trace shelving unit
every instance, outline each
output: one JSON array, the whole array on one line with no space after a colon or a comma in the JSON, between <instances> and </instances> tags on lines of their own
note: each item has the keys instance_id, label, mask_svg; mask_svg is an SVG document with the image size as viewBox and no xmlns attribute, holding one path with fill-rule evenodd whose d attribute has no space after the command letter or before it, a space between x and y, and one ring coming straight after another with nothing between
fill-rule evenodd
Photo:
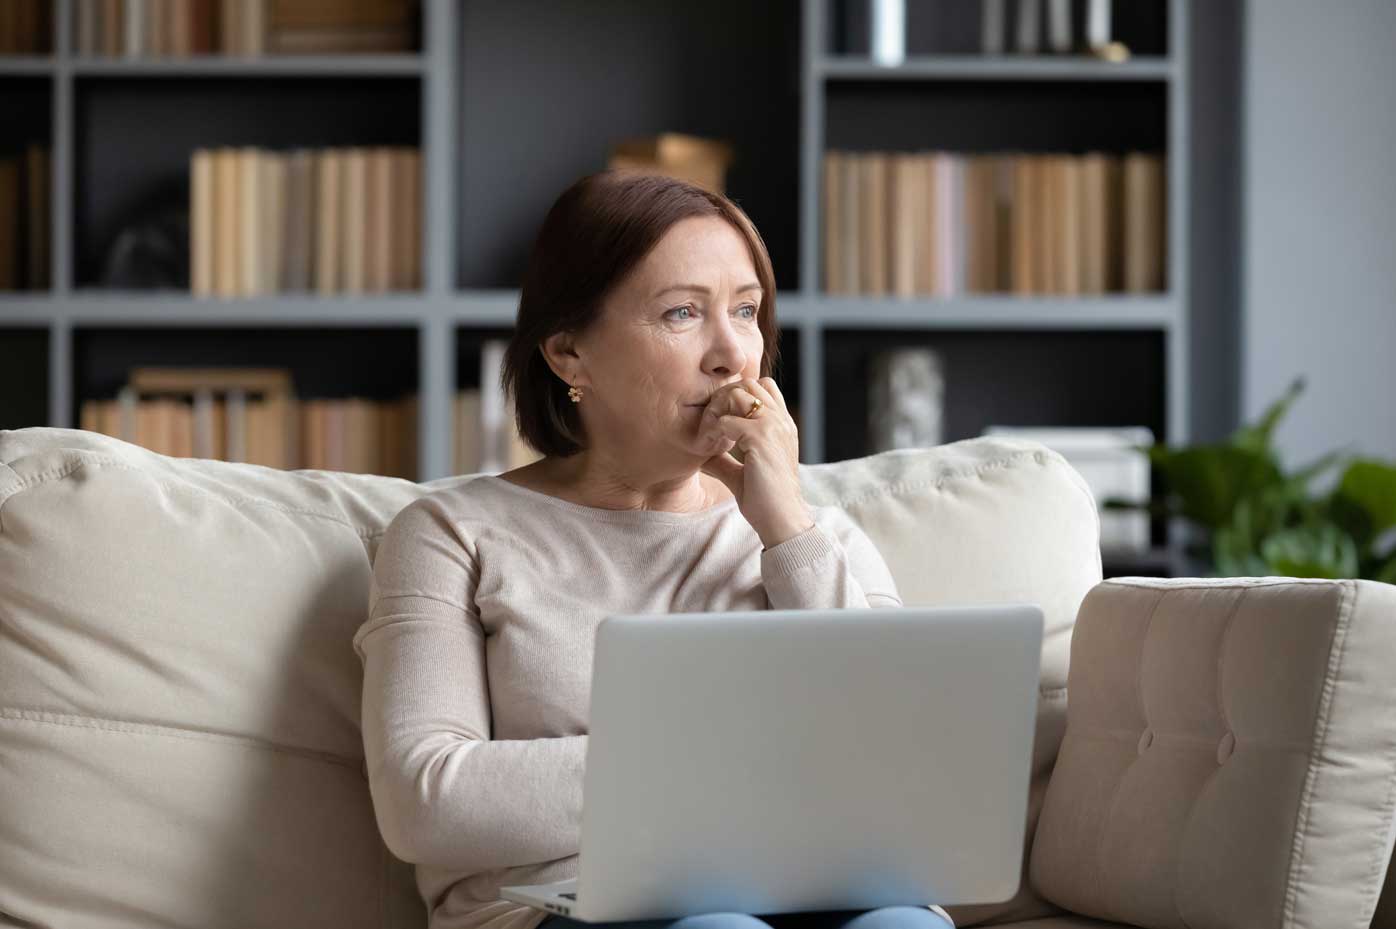
<instances>
[{"instance_id":1,"label":"shelving unit","mask_svg":"<svg viewBox=\"0 0 1396 929\"><path fill-rule=\"evenodd\" d=\"M833 433L855 426L861 353L874 345L954 339L985 359L996 338L1015 352L1065 339L1075 363L1091 365L1091 346L1130 344L1135 369L1157 370L1159 380L1130 382L1133 393L1110 401L1126 420L1156 419L1164 440L1185 443L1188 430L1188 0L1158 0L1168 25L1159 48L1123 64L1045 56L914 55L894 69L831 50L829 0L773 0L755 7L737 0L660 7L622 0L518 6L423 0L423 48L419 54L154 60L78 59L72 52L73 0L57 0L55 55L0 60L0 93L10 82L47 83L52 143L52 292L0 294L0 352L47 352L44 364L20 365L32 388L0 414L13 420L43 395L49 425L73 426L78 403L97 382L81 367L104 333L148 329L164 345L245 327L249 343L281 330L406 330L416 335L410 355L419 394L421 480L450 474L450 398L472 367L458 356L486 334L511 327L526 250L547 206L574 177L605 166L606 144L620 137L670 130L729 138L739 151L727 188L760 227L776 264L787 389L802 409L802 459L815 463L858 451L858 439ZM218 143L217 111L189 114L182 102L205 81L244 102L307 88L329 100L363 87L397 87L395 110L410 102L411 118L364 109L360 130L369 136L386 120L417 136L424 164L424 286L420 293L333 298L293 295L233 301L197 300L178 292L108 292L92 286L90 255L101 243L76 224L94 209L93 185L104 148L128 143L111 137L126 99L140 101L167 124L151 151L164 152L165 165L146 179L169 181L191 145ZM957 130L934 122L878 127L872 141L948 147L958 138L990 141L1033 130L996 117L994 103L1021 108L1040 98L1083 119L1021 142L1094 144L1103 133L1157 141L1168 157L1168 292L1083 298L993 295L940 299L832 297L820 293L821 154L884 112L981 112L977 123ZM1042 392L1043 398L1008 397L993 409L1055 411L1050 386L976 371L976 384ZM297 128L269 126L244 144L285 144ZM1098 387L1111 393L1110 364L1100 363ZM1120 126L1098 126L1101 114L1116 114ZM1069 404L1072 414L1090 414L1089 404ZM974 420L950 411L947 424Z\"/></svg>"}]
</instances>

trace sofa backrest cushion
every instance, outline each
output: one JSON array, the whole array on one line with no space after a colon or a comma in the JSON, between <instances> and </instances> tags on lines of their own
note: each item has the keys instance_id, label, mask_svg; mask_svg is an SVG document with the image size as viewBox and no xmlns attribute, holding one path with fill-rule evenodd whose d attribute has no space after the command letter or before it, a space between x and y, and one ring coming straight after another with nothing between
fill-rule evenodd
<instances>
[{"instance_id":1,"label":"sofa backrest cushion","mask_svg":"<svg viewBox=\"0 0 1396 929\"><path fill-rule=\"evenodd\" d=\"M1273 578L1169 579L1121 578L1104 582L1090 592L1080 609L1072 651L1068 725L1035 840L1031 872L1034 885L1049 899L1073 912L1154 929L1207 926L1222 929L1297 927L1365 928L1371 920L1391 852L1396 785L1396 587L1371 581Z\"/></svg>"},{"instance_id":2,"label":"sofa backrest cushion","mask_svg":"<svg viewBox=\"0 0 1396 929\"><path fill-rule=\"evenodd\" d=\"M1045 620L1039 706L1033 761L1023 879L1016 895L1000 904L949 907L958 926L1025 919L1058 911L1037 896L1026 877L1027 855L1066 721L1066 690L1071 634L1079 604L1102 576L1098 515L1086 482L1060 455L1030 440L987 438L950 444L928 451L893 451L860 459L803 468L803 487L809 502L838 504L867 532L887 561L906 605L1024 601L1041 605Z\"/></svg>"},{"instance_id":3,"label":"sofa backrest cushion","mask_svg":"<svg viewBox=\"0 0 1396 929\"><path fill-rule=\"evenodd\" d=\"M0 862L0 911L23 922L59 926L82 919L113 927L155 925L424 926L425 919L410 867L392 857L379 839L366 780L359 727L362 669L349 643L365 617L372 557L387 523L410 500L470 476L422 484L387 478L164 457L114 439L74 429L0 430ZM1099 577L1095 513L1083 483L1060 457L1038 445L982 438L950 446L803 469L809 502L842 504L880 546L908 603L1026 600L1043 604L1048 619L1046 688L1065 682L1066 641L1077 604Z\"/></svg>"}]
</instances>

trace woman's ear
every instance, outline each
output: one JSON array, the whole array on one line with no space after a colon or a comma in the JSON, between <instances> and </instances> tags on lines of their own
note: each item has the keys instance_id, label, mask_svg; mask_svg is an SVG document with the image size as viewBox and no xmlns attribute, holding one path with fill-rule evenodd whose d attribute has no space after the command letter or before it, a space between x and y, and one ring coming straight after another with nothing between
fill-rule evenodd
<instances>
[{"instance_id":1,"label":"woman's ear","mask_svg":"<svg viewBox=\"0 0 1396 929\"><path fill-rule=\"evenodd\" d=\"M540 347L546 362L554 373L567 384L575 386L587 386L582 361L577 352L573 333L559 332L546 337Z\"/></svg>"}]
</instances>

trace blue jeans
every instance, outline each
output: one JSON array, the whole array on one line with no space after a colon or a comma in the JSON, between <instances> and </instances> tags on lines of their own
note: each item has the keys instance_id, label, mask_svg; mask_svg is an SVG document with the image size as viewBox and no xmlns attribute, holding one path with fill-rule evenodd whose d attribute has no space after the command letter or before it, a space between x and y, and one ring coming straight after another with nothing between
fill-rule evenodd
<instances>
[{"instance_id":1,"label":"blue jeans","mask_svg":"<svg viewBox=\"0 0 1396 929\"><path fill-rule=\"evenodd\" d=\"M537 929L592 929L601 925L611 929L953 929L953 924L928 908L913 906L888 906L868 910L818 911L763 915L759 917L738 912L713 912L671 919L586 923L559 915L550 915Z\"/></svg>"}]
</instances>

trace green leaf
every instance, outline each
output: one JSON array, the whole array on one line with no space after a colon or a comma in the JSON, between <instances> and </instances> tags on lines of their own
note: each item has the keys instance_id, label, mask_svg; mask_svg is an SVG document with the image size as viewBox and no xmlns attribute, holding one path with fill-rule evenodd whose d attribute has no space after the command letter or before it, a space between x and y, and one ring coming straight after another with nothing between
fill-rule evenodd
<instances>
[{"instance_id":1,"label":"green leaf","mask_svg":"<svg viewBox=\"0 0 1396 929\"><path fill-rule=\"evenodd\" d=\"M1377 569L1373 574L1373 579L1386 583L1396 585L1396 556L1394 556L1387 561L1385 565Z\"/></svg>"},{"instance_id":2,"label":"green leaf","mask_svg":"<svg viewBox=\"0 0 1396 929\"><path fill-rule=\"evenodd\" d=\"M1220 576L1235 577L1266 576L1271 573L1266 564L1256 553L1244 527L1228 526L1218 529L1213 535L1212 552L1216 570Z\"/></svg>"},{"instance_id":3,"label":"green leaf","mask_svg":"<svg viewBox=\"0 0 1396 929\"><path fill-rule=\"evenodd\" d=\"M1270 454L1227 445L1208 445L1177 450L1155 457L1169 491L1179 498L1182 515L1211 529L1219 528L1229 522L1237 504L1243 497L1259 493L1262 489L1284 483L1284 479Z\"/></svg>"},{"instance_id":4,"label":"green leaf","mask_svg":"<svg viewBox=\"0 0 1396 929\"><path fill-rule=\"evenodd\" d=\"M1292 382L1284 395L1272 404L1262 416L1259 422L1239 428L1230 438L1230 445L1259 453L1268 450L1271 446L1273 431L1293 403L1303 391L1306 385L1305 377L1300 376Z\"/></svg>"},{"instance_id":5,"label":"green leaf","mask_svg":"<svg viewBox=\"0 0 1396 929\"><path fill-rule=\"evenodd\" d=\"M1152 517L1168 517L1174 515L1176 509L1166 500L1151 500L1139 502L1117 497L1108 497L1099 503L1101 510L1118 511L1147 512Z\"/></svg>"},{"instance_id":6,"label":"green leaf","mask_svg":"<svg viewBox=\"0 0 1396 929\"><path fill-rule=\"evenodd\" d=\"M1384 462L1370 459L1359 459L1350 463L1338 487L1338 493L1359 506L1367 515L1370 520L1370 530L1373 535L1379 534L1396 524L1396 467Z\"/></svg>"},{"instance_id":7,"label":"green leaf","mask_svg":"<svg viewBox=\"0 0 1396 929\"><path fill-rule=\"evenodd\" d=\"M1265 538L1260 547L1261 556L1274 574L1291 577L1344 578L1356 577L1358 572L1358 553L1356 544L1348 534L1335 525L1325 523L1317 526L1302 526L1280 531Z\"/></svg>"}]
</instances>

